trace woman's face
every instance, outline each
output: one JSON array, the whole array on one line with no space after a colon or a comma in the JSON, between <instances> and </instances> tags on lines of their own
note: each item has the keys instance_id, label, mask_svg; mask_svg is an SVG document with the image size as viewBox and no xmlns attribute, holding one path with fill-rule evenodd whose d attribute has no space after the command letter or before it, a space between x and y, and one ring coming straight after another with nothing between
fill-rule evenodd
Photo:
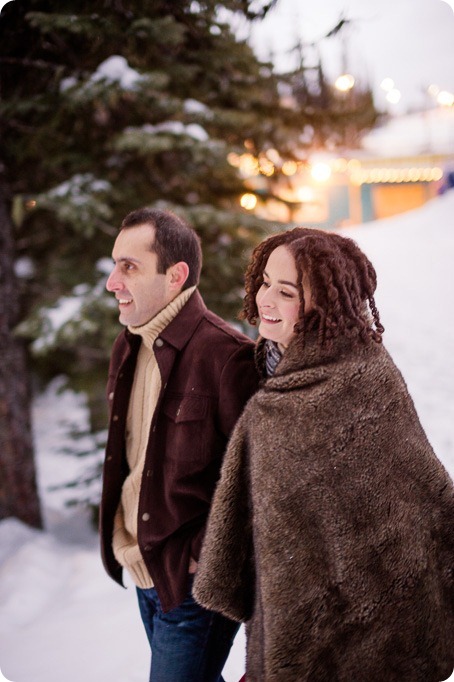
<instances>
[{"instance_id":1,"label":"woman's face","mask_svg":"<svg viewBox=\"0 0 454 682\"><path fill-rule=\"evenodd\" d=\"M260 335L277 343L281 351L285 350L295 334L294 329L295 325L298 321L300 304L297 281L298 277L295 261L293 256L286 246L282 245L271 252L263 273L263 282L255 297L260 319L259 330ZM305 310L308 311L310 307L310 294L308 286L304 286Z\"/></svg>"}]
</instances>

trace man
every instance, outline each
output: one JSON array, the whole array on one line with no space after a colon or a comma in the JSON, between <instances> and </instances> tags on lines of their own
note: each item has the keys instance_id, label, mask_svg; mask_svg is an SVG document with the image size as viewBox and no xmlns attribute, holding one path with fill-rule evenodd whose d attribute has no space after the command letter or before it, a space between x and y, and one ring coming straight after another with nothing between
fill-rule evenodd
<instances>
[{"instance_id":1,"label":"man","mask_svg":"<svg viewBox=\"0 0 454 682\"><path fill-rule=\"evenodd\" d=\"M171 212L143 208L128 214L123 222L112 252L114 265L105 287L117 298L121 323L127 328L117 337L112 352L107 389L111 414L104 470L100 526L103 561L108 574L121 585L123 567L128 571L137 588L140 611L152 651L150 682L218 682L238 625L197 605L190 594L205 529L205 525L228 437L248 398L258 388L252 342L207 309L197 289L201 267L201 247L195 231Z\"/></svg>"}]
</instances>

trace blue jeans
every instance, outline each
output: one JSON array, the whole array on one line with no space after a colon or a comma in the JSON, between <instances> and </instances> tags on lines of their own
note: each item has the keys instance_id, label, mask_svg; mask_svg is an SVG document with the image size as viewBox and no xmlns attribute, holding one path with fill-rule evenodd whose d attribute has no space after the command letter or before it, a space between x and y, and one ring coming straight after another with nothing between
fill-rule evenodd
<instances>
[{"instance_id":1,"label":"blue jeans","mask_svg":"<svg viewBox=\"0 0 454 682\"><path fill-rule=\"evenodd\" d=\"M187 597L180 605L167 613L163 613L157 593L154 588L144 589L137 588L138 599L140 611L152 652L150 682L224 682L221 673L226 661L235 636L239 628L239 624L230 620L219 614L207 610L196 603L191 594L192 580L191 576Z\"/></svg>"}]
</instances>

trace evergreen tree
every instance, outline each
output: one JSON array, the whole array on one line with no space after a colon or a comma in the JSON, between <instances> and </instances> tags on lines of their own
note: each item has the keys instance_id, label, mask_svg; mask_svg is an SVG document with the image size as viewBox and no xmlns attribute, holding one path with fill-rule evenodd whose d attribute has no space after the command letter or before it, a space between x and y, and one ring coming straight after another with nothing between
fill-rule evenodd
<instances>
[{"instance_id":1,"label":"evergreen tree","mask_svg":"<svg viewBox=\"0 0 454 682\"><path fill-rule=\"evenodd\" d=\"M277 78L270 65L259 62L246 42L236 39L228 19L235 12L253 21L265 15L277 0L178 0L129 0L16 0L6 4L0 15L1 117L3 188L7 210L14 220L15 261L20 275L15 320L21 322L15 332L31 340L34 366L44 380L60 372L70 375L75 385L90 391L95 429L106 423L104 409L97 415L96 405L103 404L103 386L109 350L119 328L115 303L104 290L105 273L110 265L109 256L121 220L128 211L146 205L169 208L188 219L201 235L204 253L201 289L208 306L231 320L239 309L245 256L269 226L240 208L238 200L244 189L242 179L227 160L229 152L244 153L246 143L254 155L272 147L290 159L301 144L300 132L308 120L317 131L319 119L328 130L339 114L330 117L329 106L310 101L291 107L283 106L281 94L285 77ZM287 86L294 90L293 78L287 78Z\"/></svg>"},{"instance_id":2,"label":"evergreen tree","mask_svg":"<svg viewBox=\"0 0 454 682\"><path fill-rule=\"evenodd\" d=\"M243 183L226 160L229 149L242 146L245 135L262 145L271 136L271 121L280 107L272 70L259 64L246 44L237 41L226 21L219 18L216 2L136 2L71 0L57 4L43 0L15 0L4 7L0 17L2 176L2 243L10 246L3 251L11 269L13 257L21 279L2 282L2 300L8 300L12 313L2 318L2 356L10 361L9 372L20 388L23 411L21 433L29 435L28 377L19 354L20 342L13 337L13 327L22 320L18 332L33 341L34 366L44 380L59 372L67 373L96 400L102 393L109 349L118 327L113 301L104 293L105 265L121 220L128 211L146 204L171 208L190 220L202 236L205 264L201 286L208 305L230 318L238 308L244 254L262 234L260 222L235 206ZM32 463L31 451L16 442L19 421L2 419L3 471L22 471ZM19 515L11 502L21 485L10 475L2 480L11 487L8 500L2 493L0 516ZM14 398L2 375L2 402L8 415ZM224 4L226 9L251 14L248 2L233 0ZM257 13L262 14L274 3L263 3ZM105 424L103 410L94 428ZM14 257L10 229L14 219Z\"/></svg>"},{"instance_id":3,"label":"evergreen tree","mask_svg":"<svg viewBox=\"0 0 454 682\"><path fill-rule=\"evenodd\" d=\"M40 337L39 348L59 349L52 362L57 362L67 347L78 363L90 364L95 349L105 353L112 339L111 327L105 323L113 314L97 285L101 275L94 266L99 259L109 255L118 224L128 211L148 203L172 208L189 219L201 235L206 257L201 289L210 306L230 318L237 311L244 252L258 239L260 222L238 209L238 198L243 190L241 180L226 159L229 149L242 148L245 138L252 139L257 148L272 143L279 116L279 96L271 69L260 64L245 42L238 42L227 24L218 20L217 2L185 2L127 3L127 10L118 2L62 2L57 5L39 0L18 0L5 7L1 17L4 163L15 200L16 242L18 255L29 258L29 277L24 284L23 317L28 318L27 332ZM83 293L81 324L68 320L69 328L54 337L50 319L41 314L43 304L54 305L63 295L77 295ZM229 9L247 11L247 2L223 3Z\"/></svg>"},{"instance_id":4,"label":"evergreen tree","mask_svg":"<svg viewBox=\"0 0 454 682\"><path fill-rule=\"evenodd\" d=\"M26 369L25 349L23 343L14 339L12 333L17 313L17 290L13 262L13 245L11 220L5 197L5 186L0 172L0 298L2 302L0 310L0 344L2 360L0 366L0 519L14 516L35 527L41 527L42 521L36 483L33 455L30 416L30 400L28 376Z\"/></svg>"}]
</instances>

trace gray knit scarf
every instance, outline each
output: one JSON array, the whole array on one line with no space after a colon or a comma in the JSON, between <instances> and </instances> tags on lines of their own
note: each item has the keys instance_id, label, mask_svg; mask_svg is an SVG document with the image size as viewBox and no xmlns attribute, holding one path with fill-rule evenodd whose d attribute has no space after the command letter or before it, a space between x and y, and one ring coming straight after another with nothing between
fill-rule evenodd
<instances>
[{"instance_id":1,"label":"gray knit scarf","mask_svg":"<svg viewBox=\"0 0 454 682\"><path fill-rule=\"evenodd\" d=\"M265 343L265 360L266 370L267 376L273 376L276 368L282 357L282 354L279 349L276 343L268 339Z\"/></svg>"}]
</instances>

